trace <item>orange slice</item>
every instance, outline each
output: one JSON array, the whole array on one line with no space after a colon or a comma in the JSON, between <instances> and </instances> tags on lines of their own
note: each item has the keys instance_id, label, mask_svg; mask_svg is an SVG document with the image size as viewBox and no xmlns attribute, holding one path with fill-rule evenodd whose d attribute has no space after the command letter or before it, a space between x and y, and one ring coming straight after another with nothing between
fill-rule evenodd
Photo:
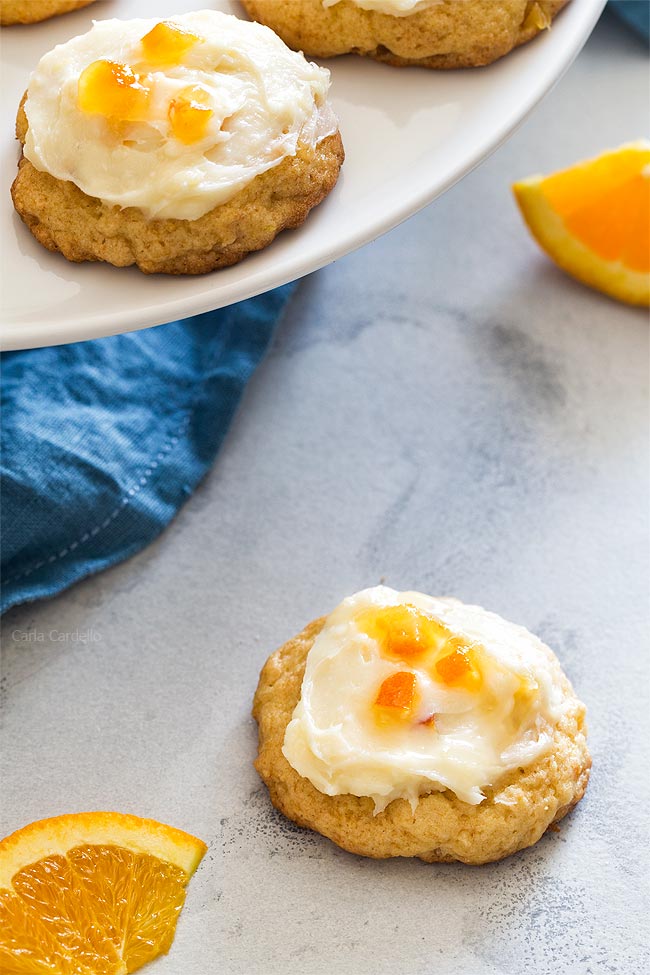
<instances>
[{"instance_id":1,"label":"orange slice","mask_svg":"<svg viewBox=\"0 0 650 975\"><path fill-rule=\"evenodd\" d=\"M644 140L628 144L548 176L535 176L514 184L513 192L530 232L555 263L580 281L621 301L638 305L650 306L650 142Z\"/></svg>"},{"instance_id":2,"label":"orange slice","mask_svg":"<svg viewBox=\"0 0 650 975\"><path fill-rule=\"evenodd\" d=\"M35 822L0 841L0 971L17 975L125 975L169 950L185 897L186 887L207 848L202 841L186 833L155 821L113 812L90 812L62 816Z\"/></svg>"}]
</instances>

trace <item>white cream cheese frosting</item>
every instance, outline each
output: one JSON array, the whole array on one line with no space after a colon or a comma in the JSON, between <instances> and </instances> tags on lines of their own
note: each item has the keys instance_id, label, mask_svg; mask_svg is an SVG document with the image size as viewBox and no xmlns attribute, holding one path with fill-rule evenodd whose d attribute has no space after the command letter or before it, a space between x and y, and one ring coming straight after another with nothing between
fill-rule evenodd
<instances>
[{"instance_id":1,"label":"white cream cheese frosting","mask_svg":"<svg viewBox=\"0 0 650 975\"><path fill-rule=\"evenodd\" d=\"M411 15L434 5L438 5L445 0L347 0L352 4L362 9L399 17ZM323 6L331 7L343 2L343 0L322 0Z\"/></svg>"},{"instance_id":2,"label":"white cream cheese frosting","mask_svg":"<svg viewBox=\"0 0 650 975\"><path fill-rule=\"evenodd\" d=\"M381 586L349 596L328 618L308 654L300 699L286 730L282 752L291 766L326 795L348 794L372 797L377 813L397 798L406 798L414 808L421 794L449 789L461 800L478 805L485 798L483 790L511 770L529 765L551 748L553 731L567 704L558 666L548 649L527 630L479 607L450 598L436 598L416 592L400 592ZM406 607L421 628L432 628L434 643L413 654L386 644L386 607ZM411 709L384 707L381 690L397 680L415 688ZM468 669L464 679L450 679L456 659Z\"/></svg>"},{"instance_id":3,"label":"white cream cheese frosting","mask_svg":"<svg viewBox=\"0 0 650 975\"><path fill-rule=\"evenodd\" d=\"M336 131L337 123L326 101L330 82L329 73L291 50L269 28L212 10L201 10L172 18L166 22L199 37L177 63L164 65L148 62L141 40L160 22L154 19L96 21L90 31L56 47L42 58L30 79L25 109L29 126L23 153L37 169L74 183L88 195L121 207L137 206L150 217L193 220L226 201L257 176L296 154L299 142L312 145ZM151 89L146 118L114 124L112 119L80 108L78 80L88 66L100 60L126 65ZM202 138L188 145L170 131L170 104L191 85L197 88L211 115Z\"/></svg>"}]
</instances>

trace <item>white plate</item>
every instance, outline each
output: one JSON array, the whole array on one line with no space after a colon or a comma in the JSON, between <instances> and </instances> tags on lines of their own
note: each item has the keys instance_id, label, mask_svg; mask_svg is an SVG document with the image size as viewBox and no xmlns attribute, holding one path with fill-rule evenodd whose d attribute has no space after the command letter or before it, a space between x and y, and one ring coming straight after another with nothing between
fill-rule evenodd
<instances>
[{"instance_id":1,"label":"white plate","mask_svg":"<svg viewBox=\"0 0 650 975\"><path fill-rule=\"evenodd\" d=\"M0 204L0 239L2 243L2 292L3 348L12 349L59 344L138 329L228 305L302 276L367 243L416 212L457 181L503 141L568 67L592 31L606 0L572 0L549 31L489 68L437 73L418 69L400 70L352 56L326 62L333 76L332 95L346 150L346 163L336 189L299 230L282 234L269 248L247 258L237 266L197 277L146 276L134 269L116 269L104 264L75 265L39 246L13 211L8 193L19 152L11 137L17 105L33 66L48 49L89 28L92 18L169 15L211 5L243 16L239 3L202 0L101 0L87 9L37 25L2 30L2 200Z\"/></svg>"}]
</instances>

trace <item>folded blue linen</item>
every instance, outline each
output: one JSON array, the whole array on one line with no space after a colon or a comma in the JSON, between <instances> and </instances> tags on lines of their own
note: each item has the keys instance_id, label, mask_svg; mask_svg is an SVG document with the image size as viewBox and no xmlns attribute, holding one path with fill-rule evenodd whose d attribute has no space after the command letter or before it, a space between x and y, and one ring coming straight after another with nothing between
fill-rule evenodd
<instances>
[{"instance_id":1,"label":"folded blue linen","mask_svg":"<svg viewBox=\"0 0 650 975\"><path fill-rule=\"evenodd\" d=\"M164 529L214 461L248 379L263 356L294 285L287 286L221 310L139 332L64 346L6 353L2 357L2 456L0 470L2 552L0 612L26 601L54 595L85 576L119 562L143 548Z\"/></svg>"}]
</instances>

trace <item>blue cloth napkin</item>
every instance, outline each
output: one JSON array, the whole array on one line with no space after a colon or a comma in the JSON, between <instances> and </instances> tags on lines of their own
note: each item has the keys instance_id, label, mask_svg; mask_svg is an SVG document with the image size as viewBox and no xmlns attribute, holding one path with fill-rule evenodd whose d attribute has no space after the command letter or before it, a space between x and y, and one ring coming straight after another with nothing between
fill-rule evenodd
<instances>
[{"instance_id":1,"label":"blue cloth napkin","mask_svg":"<svg viewBox=\"0 0 650 975\"><path fill-rule=\"evenodd\" d=\"M290 285L231 307L144 331L65 346L7 353L2 356L2 461L0 467L2 553L0 610L58 593L83 577L117 563L143 548L164 529L214 461L246 384L267 349L276 323L294 287Z\"/></svg>"},{"instance_id":2,"label":"blue cloth napkin","mask_svg":"<svg viewBox=\"0 0 650 975\"><path fill-rule=\"evenodd\" d=\"M623 20L636 30L635 31L647 40L650 40L650 0L610 0L609 7Z\"/></svg>"}]
</instances>

